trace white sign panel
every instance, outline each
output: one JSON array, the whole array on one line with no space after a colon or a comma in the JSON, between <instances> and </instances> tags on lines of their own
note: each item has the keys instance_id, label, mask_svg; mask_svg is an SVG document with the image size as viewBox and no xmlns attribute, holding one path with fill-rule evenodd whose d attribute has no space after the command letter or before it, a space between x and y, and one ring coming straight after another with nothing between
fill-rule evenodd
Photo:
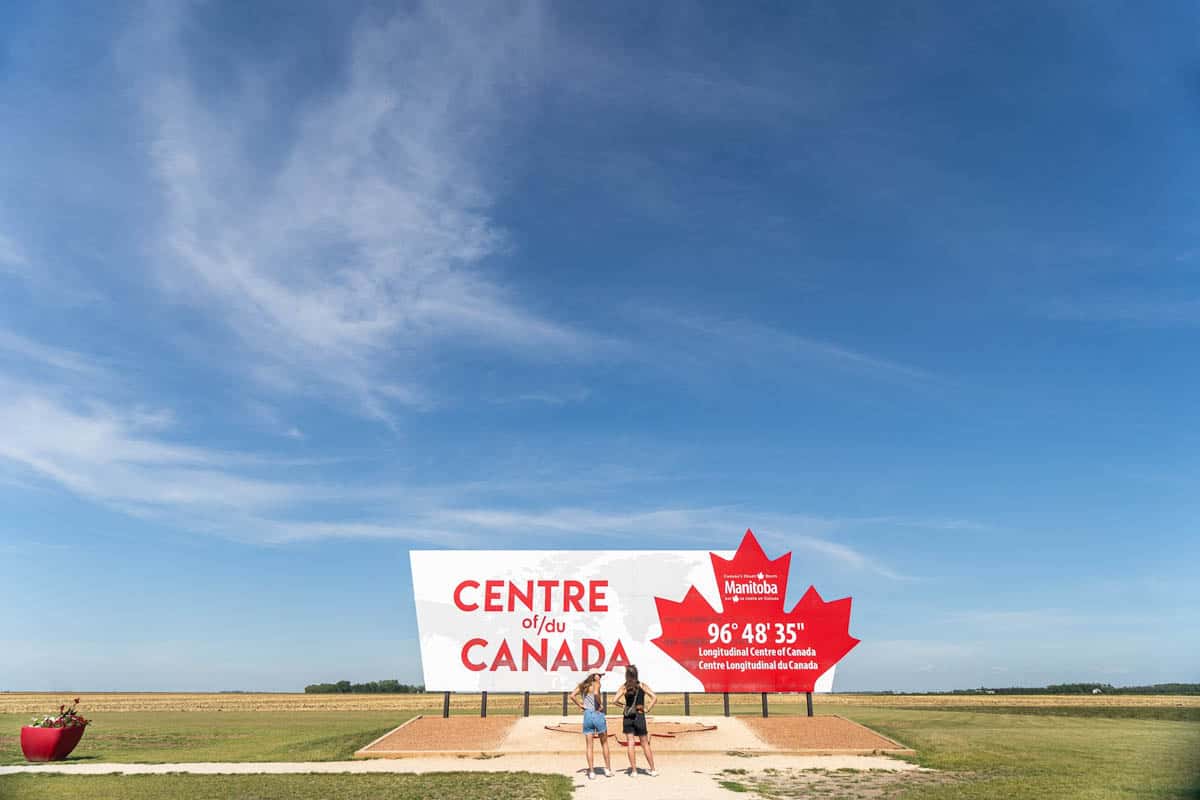
<instances>
[{"instance_id":1,"label":"white sign panel","mask_svg":"<svg viewBox=\"0 0 1200 800\"><path fill-rule=\"evenodd\" d=\"M413 550L410 556L425 687L431 691L547 692L573 689L586 672L610 672L623 678L625 665L636 664L642 679L657 690L703 692L701 682L651 641L662 634L655 597L678 597L693 585L715 609L721 607L709 551L447 551ZM816 690L829 690L834 672L830 669Z\"/></svg>"}]
</instances>

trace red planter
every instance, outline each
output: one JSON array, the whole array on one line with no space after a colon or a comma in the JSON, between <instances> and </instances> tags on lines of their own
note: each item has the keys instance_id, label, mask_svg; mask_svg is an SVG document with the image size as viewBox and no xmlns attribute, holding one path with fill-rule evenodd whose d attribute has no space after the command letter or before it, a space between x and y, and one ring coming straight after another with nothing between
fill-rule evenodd
<instances>
[{"instance_id":1,"label":"red planter","mask_svg":"<svg viewBox=\"0 0 1200 800\"><path fill-rule=\"evenodd\" d=\"M43 728L24 726L21 730L21 748L27 760L33 762L64 760L78 744L85 730L84 726L78 726L59 728Z\"/></svg>"}]
</instances>

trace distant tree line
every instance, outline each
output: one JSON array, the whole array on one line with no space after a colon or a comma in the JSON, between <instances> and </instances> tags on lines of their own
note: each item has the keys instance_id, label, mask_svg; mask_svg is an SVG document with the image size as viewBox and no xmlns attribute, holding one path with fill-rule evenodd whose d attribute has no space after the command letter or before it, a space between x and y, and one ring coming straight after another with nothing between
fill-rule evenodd
<instances>
[{"instance_id":1,"label":"distant tree line","mask_svg":"<svg viewBox=\"0 0 1200 800\"><path fill-rule=\"evenodd\" d=\"M1071 683L1069 684L1058 684L1042 687L982 687L970 689L956 689L947 691L907 692L890 690L855 692L849 693L872 695L973 695L990 694L999 695L1059 695L1092 694L1098 688L1102 694L1135 695L1200 695L1200 683L1167 683L1142 686L1117 687L1106 683Z\"/></svg>"},{"instance_id":2,"label":"distant tree line","mask_svg":"<svg viewBox=\"0 0 1200 800\"><path fill-rule=\"evenodd\" d=\"M1097 689L1103 694L1142 694L1185 695L1200 694L1200 683L1170 683L1141 686L1118 687L1105 683L1067 683L1038 687L990 687L966 690L954 690L951 694L978 694L983 693L1001 695L1013 694L1058 695L1093 694Z\"/></svg>"},{"instance_id":3,"label":"distant tree line","mask_svg":"<svg viewBox=\"0 0 1200 800\"><path fill-rule=\"evenodd\" d=\"M1200 694L1200 684L1194 683L1166 683L1146 686L1121 687L1117 691L1123 694L1156 694L1183 695Z\"/></svg>"},{"instance_id":4,"label":"distant tree line","mask_svg":"<svg viewBox=\"0 0 1200 800\"><path fill-rule=\"evenodd\" d=\"M305 686L304 693L394 693L403 694L424 692L424 686L403 684L391 679L364 683L353 683L344 680L333 683L322 683Z\"/></svg>"}]
</instances>

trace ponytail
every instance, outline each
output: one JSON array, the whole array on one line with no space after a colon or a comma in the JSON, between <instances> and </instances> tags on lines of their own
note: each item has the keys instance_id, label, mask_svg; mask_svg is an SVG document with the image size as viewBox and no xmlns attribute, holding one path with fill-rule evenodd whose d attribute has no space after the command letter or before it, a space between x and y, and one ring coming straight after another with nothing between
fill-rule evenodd
<instances>
[{"instance_id":1,"label":"ponytail","mask_svg":"<svg viewBox=\"0 0 1200 800\"><path fill-rule=\"evenodd\" d=\"M626 665L625 694L636 692L639 687L638 671L636 666L632 665Z\"/></svg>"}]
</instances>

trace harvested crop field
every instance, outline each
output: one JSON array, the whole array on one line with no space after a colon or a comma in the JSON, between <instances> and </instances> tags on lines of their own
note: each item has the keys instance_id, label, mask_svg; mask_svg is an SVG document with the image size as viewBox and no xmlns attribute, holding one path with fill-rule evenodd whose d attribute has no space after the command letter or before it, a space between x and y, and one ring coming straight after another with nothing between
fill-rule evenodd
<instances>
[{"instance_id":1,"label":"harvested crop field","mask_svg":"<svg viewBox=\"0 0 1200 800\"><path fill-rule=\"evenodd\" d=\"M994 706L999 707L1080 707L1095 708L1118 707L1181 707L1200 708L1200 695L993 695L975 694L889 695L831 694L817 696L817 702L825 701L839 705L856 706L945 709ZM781 696L780 700L789 697L800 703L804 703L804 696ZM777 703L776 696L772 695L771 704Z\"/></svg>"},{"instance_id":2,"label":"harvested crop field","mask_svg":"<svg viewBox=\"0 0 1200 800\"><path fill-rule=\"evenodd\" d=\"M415 710L440 708L441 695L361 694L248 693L61 693L0 693L0 713L45 713L67 700L79 696L81 710L94 712L236 712L381 711L410 712ZM460 704L465 711L469 704L464 695ZM479 697L473 697L474 710L478 711Z\"/></svg>"},{"instance_id":3,"label":"harvested crop field","mask_svg":"<svg viewBox=\"0 0 1200 800\"><path fill-rule=\"evenodd\" d=\"M0 692L0 713L46 713L68 699L79 696L82 708L94 712L224 711L389 711L432 714L441 713L442 697L440 693L406 694L207 693L79 693L66 691L55 693ZM818 712L827 707L924 708L941 710L1015 707L1104 709L1111 708L1171 708L1200 709L1200 695L874 695L832 694L814 696ZM801 694L771 694L769 700L772 715L804 713L805 696ZM489 694L489 716L521 715L522 696ZM561 714L561 694L535 694L529 697L532 714ZM457 714L479 714L480 695L456 694L451 696L451 712ZM721 695L692 694L693 715L710 715L722 705ZM730 696L733 708L741 715L758 711L759 695L735 694ZM682 694L660 693L657 709L682 711Z\"/></svg>"}]
</instances>

